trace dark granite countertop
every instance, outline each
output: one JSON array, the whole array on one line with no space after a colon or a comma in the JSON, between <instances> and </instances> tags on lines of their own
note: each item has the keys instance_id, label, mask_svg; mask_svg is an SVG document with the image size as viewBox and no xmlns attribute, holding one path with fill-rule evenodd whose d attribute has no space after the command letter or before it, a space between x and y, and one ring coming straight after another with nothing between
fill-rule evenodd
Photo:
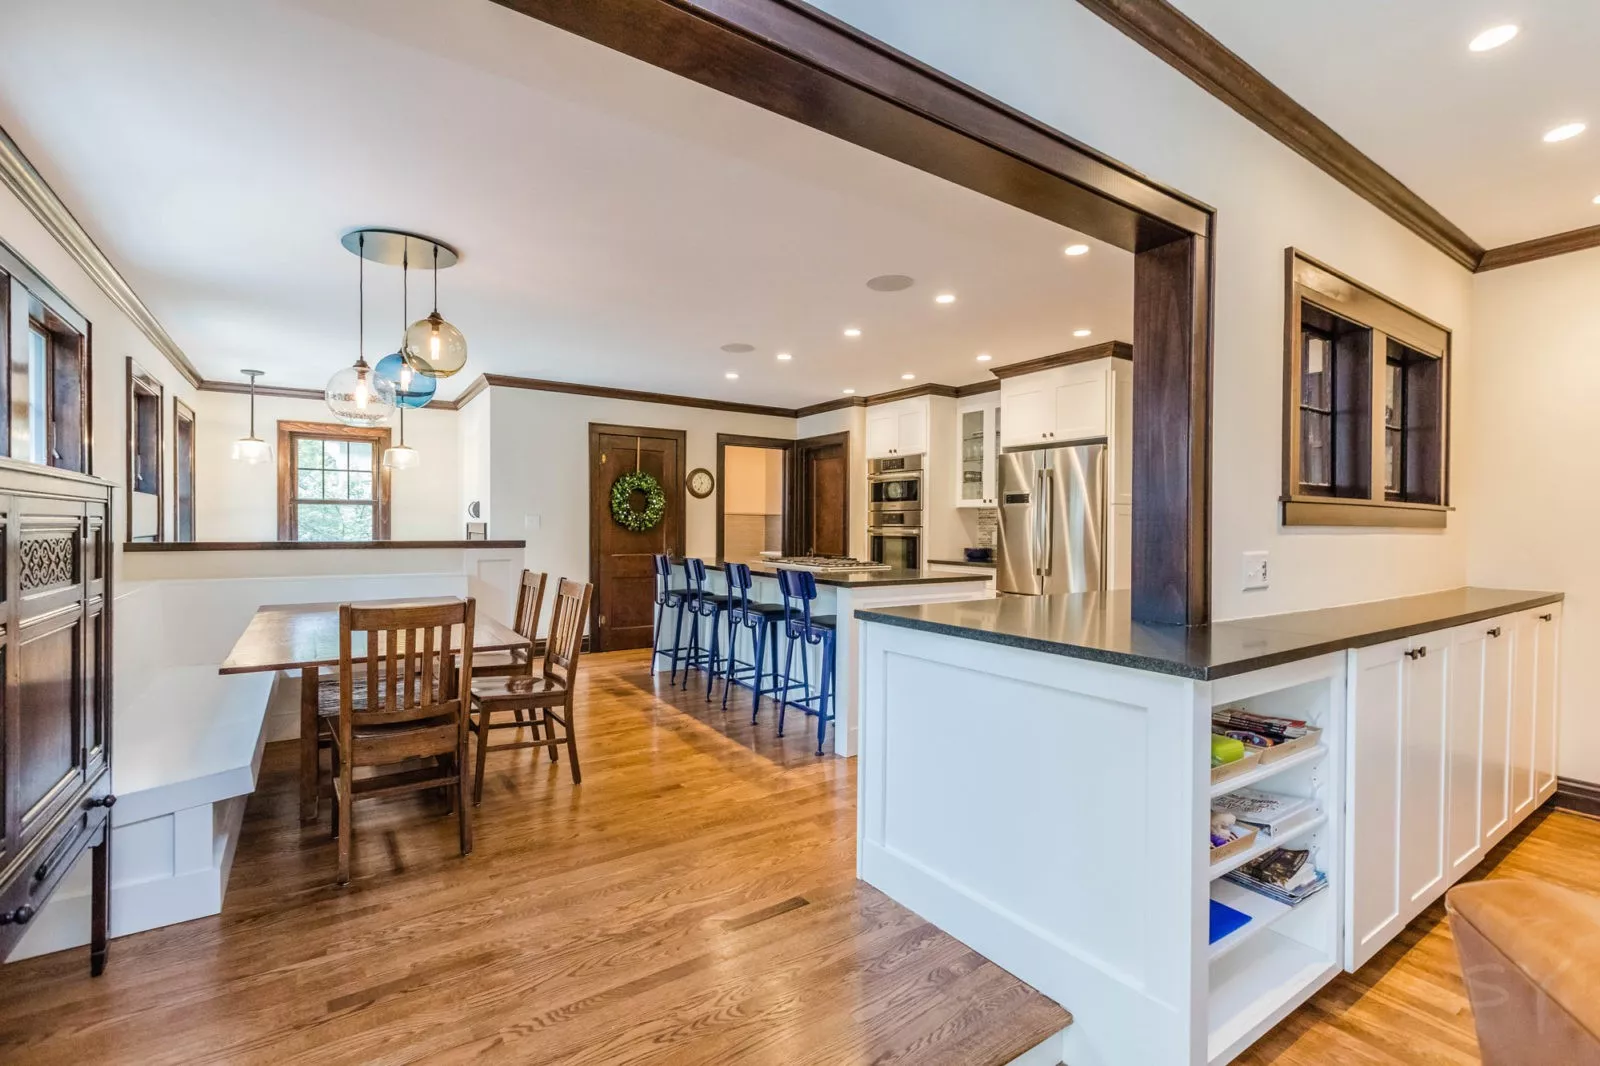
<instances>
[{"instance_id":1,"label":"dark granite countertop","mask_svg":"<svg viewBox=\"0 0 1600 1066\"><path fill-rule=\"evenodd\" d=\"M982 581L982 577L941 573L932 573L925 570L893 569L882 571L871 571L836 574L814 573L818 585L847 588L861 588L932 584L941 584ZM732 560L750 566L752 574L776 578L777 569L769 560L757 559L753 560ZM723 560L705 559L707 569L718 570L723 569Z\"/></svg>"},{"instance_id":2,"label":"dark granite countertop","mask_svg":"<svg viewBox=\"0 0 1600 1066\"><path fill-rule=\"evenodd\" d=\"M928 566L941 566L964 567L993 570L997 568L997 563L993 561L979 561L950 559L946 560L932 559L927 561Z\"/></svg>"},{"instance_id":3,"label":"dark granite countertop","mask_svg":"<svg viewBox=\"0 0 1600 1066\"><path fill-rule=\"evenodd\" d=\"M1331 652L1362 647L1561 601L1564 593L1468 588L1319 610L1222 622L1191 628L1133 623L1127 591L1039 597L1000 595L992 599L858 610L858 619L1200 680L1213 680Z\"/></svg>"}]
</instances>

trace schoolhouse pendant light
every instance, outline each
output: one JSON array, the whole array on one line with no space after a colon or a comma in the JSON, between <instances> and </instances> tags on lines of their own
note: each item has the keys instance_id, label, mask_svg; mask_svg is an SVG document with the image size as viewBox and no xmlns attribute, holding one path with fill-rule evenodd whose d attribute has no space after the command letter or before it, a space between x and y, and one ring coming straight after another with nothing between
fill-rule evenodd
<instances>
[{"instance_id":1,"label":"schoolhouse pendant light","mask_svg":"<svg viewBox=\"0 0 1600 1066\"><path fill-rule=\"evenodd\" d=\"M438 271L440 267L440 247L435 243L432 249L434 292L434 307L430 315L412 324L406 332L404 350L405 358L415 371L426 376L438 378L449 377L463 369L467 360L467 345L464 337L456 327L441 317L438 308Z\"/></svg>"},{"instance_id":2,"label":"schoolhouse pendant light","mask_svg":"<svg viewBox=\"0 0 1600 1066\"><path fill-rule=\"evenodd\" d=\"M251 465L257 465L272 460L272 449L267 442L257 437L255 427L255 395L256 379L264 373L254 368L240 371L249 378L249 400L250 414L249 435L235 441L232 453L232 459Z\"/></svg>"},{"instance_id":3,"label":"schoolhouse pendant light","mask_svg":"<svg viewBox=\"0 0 1600 1066\"><path fill-rule=\"evenodd\" d=\"M395 406L395 392L393 383L377 375L364 359L364 289L365 233L358 238L358 358L354 364L335 373L326 385L325 398L331 412L341 423L362 428L376 428L385 424Z\"/></svg>"},{"instance_id":4,"label":"schoolhouse pendant light","mask_svg":"<svg viewBox=\"0 0 1600 1066\"><path fill-rule=\"evenodd\" d=\"M382 459L383 467L393 470L405 470L417 467L420 463L420 456L418 452L405 444L404 417L406 406L402 403L399 407L399 444L385 450Z\"/></svg>"}]
</instances>

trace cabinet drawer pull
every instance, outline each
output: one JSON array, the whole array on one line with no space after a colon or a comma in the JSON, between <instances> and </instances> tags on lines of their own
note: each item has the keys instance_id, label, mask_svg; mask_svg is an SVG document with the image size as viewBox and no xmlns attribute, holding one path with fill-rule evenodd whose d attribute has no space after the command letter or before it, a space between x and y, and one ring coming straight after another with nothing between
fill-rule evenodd
<instances>
[{"instance_id":1,"label":"cabinet drawer pull","mask_svg":"<svg viewBox=\"0 0 1600 1066\"><path fill-rule=\"evenodd\" d=\"M1406 656L1413 660L1426 657L1428 649L1424 646L1419 648L1409 650L1405 652Z\"/></svg>"},{"instance_id":2,"label":"cabinet drawer pull","mask_svg":"<svg viewBox=\"0 0 1600 1066\"><path fill-rule=\"evenodd\" d=\"M1548 622L1553 620L1553 613L1545 613L1538 616L1540 621Z\"/></svg>"},{"instance_id":3,"label":"cabinet drawer pull","mask_svg":"<svg viewBox=\"0 0 1600 1066\"><path fill-rule=\"evenodd\" d=\"M26 925L35 914L34 908L26 904L18 906L14 911L0 912L0 926L11 924Z\"/></svg>"},{"instance_id":4,"label":"cabinet drawer pull","mask_svg":"<svg viewBox=\"0 0 1600 1066\"><path fill-rule=\"evenodd\" d=\"M1489 637L1496 638L1500 637L1502 633L1502 628L1498 626L1488 629L1487 634Z\"/></svg>"}]
</instances>

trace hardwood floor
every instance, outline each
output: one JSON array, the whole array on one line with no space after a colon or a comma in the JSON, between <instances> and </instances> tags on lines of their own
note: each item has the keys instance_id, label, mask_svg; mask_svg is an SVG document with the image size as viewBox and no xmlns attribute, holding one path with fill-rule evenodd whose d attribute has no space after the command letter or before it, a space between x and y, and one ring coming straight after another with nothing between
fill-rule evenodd
<instances>
[{"instance_id":1,"label":"hardwood floor","mask_svg":"<svg viewBox=\"0 0 1600 1066\"><path fill-rule=\"evenodd\" d=\"M1238 1060L1239 1066L1374 1066L1469 1066L1480 1062L1471 1011L1442 902L1427 911L1357 973L1339 976ZM1593 894L1600 886L1600 820L1547 808L1533 816L1497 847L1469 877L1511 877L1543 880Z\"/></svg>"},{"instance_id":2,"label":"hardwood floor","mask_svg":"<svg viewBox=\"0 0 1600 1066\"><path fill-rule=\"evenodd\" d=\"M0 967L0 1061L36 1064L504 1062L558 1064L1001 1064L1069 1024L1068 1012L854 878L854 761L812 755L813 735L799 723L779 742L770 702L752 729L747 694L722 712L699 694L657 691L644 651L586 656L576 705L583 785L536 750L491 754L470 857L457 856L454 821L431 795L357 804L352 885L337 889L326 805L319 825L298 826L294 745L271 745L247 815L223 915L115 940L106 976L90 981L84 949Z\"/></svg>"}]
</instances>

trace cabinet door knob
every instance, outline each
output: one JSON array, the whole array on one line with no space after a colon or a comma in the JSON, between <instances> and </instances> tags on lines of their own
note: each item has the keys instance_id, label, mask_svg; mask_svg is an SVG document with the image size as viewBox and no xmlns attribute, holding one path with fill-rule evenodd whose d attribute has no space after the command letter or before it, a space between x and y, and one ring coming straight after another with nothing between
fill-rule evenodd
<instances>
[{"instance_id":1,"label":"cabinet door knob","mask_svg":"<svg viewBox=\"0 0 1600 1066\"><path fill-rule=\"evenodd\" d=\"M1424 645L1423 647L1407 650L1404 654L1410 659L1415 660L1421 658L1425 658L1427 654L1427 649Z\"/></svg>"},{"instance_id":2,"label":"cabinet door knob","mask_svg":"<svg viewBox=\"0 0 1600 1066\"><path fill-rule=\"evenodd\" d=\"M1543 621L1548 622L1553 620L1553 613L1544 613L1539 616L1539 620Z\"/></svg>"},{"instance_id":3,"label":"cabinet door knob","mask_svg":"<svg viewBox=\"0 0 1600 1066\"><path fill-rule=\"evenodd\" d=\"M1502 633L1502 628L1498 626L1488 629L1487 634L1489 637L1496 638L1500 637Z\"/></svg>"},{"instance_id":4,"label":"cabinet door knob","mask_svg":"<svg viewBox=\"0 0 1600 1066\"><path fill-rule=\"evenodd\" d=\"M26 925L35 914L34 908L24 903L13 911L5 912L0 912L0 926L13 924Z\"/></svg>"},{"instance_id":5,"label":"cabinet door knob","mask_svg":"<svg viewBox=\"0 0 1600 1066\"><path fill-rule=\"evenodd\" d=\"M85 807L89 809L93 809L101 807L108 808L113 807L116 801L116 795L108 794L100 797L90 797L85 802Z\"/></svg>"}]
</instances>

